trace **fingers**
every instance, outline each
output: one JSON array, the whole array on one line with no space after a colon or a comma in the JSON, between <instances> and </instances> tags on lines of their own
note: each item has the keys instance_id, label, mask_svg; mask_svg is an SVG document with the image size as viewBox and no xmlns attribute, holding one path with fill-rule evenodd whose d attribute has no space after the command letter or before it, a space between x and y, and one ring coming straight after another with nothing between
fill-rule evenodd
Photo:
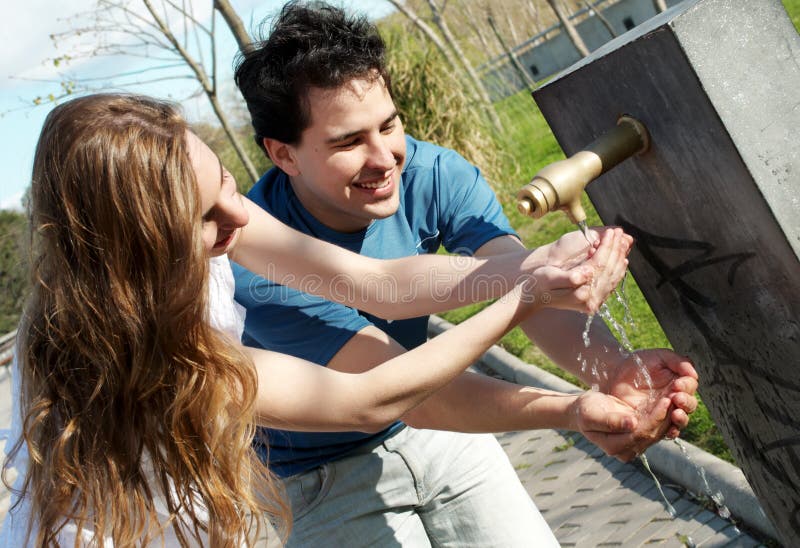
<instances>
[{"instance_id":1,"label":"fingers","mask_svg":"<svg viewBox=\"0 0 800 548\"><path fill-rule=\"evenodd\" d=\"M672 393L671 397L672 403L678 408L689 414L693 413L697 409L698 403L697 398L690 394L684 391Z\"/></svg>"},{"instance_id":2,"label":"fingers","mask_svg":"<svg viewBox=\"0 0 800 548\"><path fill-rule=\"evenodd\" d=\"M698 380L693 377L685 376L674 380L672 384L673 390L677 392L683 393L695 400L694 395L698 387Z\"/></svg>"},{"instance_id":3,"label":"fingers","mask_svg":"<svg viewBox=\"0 0 800 548\"><path fill-rule=\"evenodd\" d=\"M650 350L657 360L661 362L665 367L674 373L677 377L690 377L694 379L698 379L698 375L693 363L689 357L679 355L671 350L670 349L654 349Z\"/></svg>"},{"instance_id":4,"label":"fingers","mask_svg":"<svg viewBox=\"0 0 800 548\"><path fill-rule=\"evenodd\" d=\"M634 431L637 426L637 420L632 412L610 412L606 414L604 427L604 431L608 433L625 433Z\"/></svg>"},{"instance_id":5,"label":"fingers","mask_svg":"<svg viewBox=\"0 0 800 548\"><path fill-rule=\"evenodd\" d=\"M624 402L612 396L592 391L587 391L580 396L577 401L578 427L581 432L598 432L615 433L634 432L638 426L638 420L635 409Z\"/></svg>"},{"instance_id":6,"label":"fingers","mask_svg":"<svg viewBox=\"0 0 800 548\"><path fill-rule=\"evenodd\" d=\"M647 413L648 421L653 429L658 428L659 424L665 422L669 413L672 403L671 399L666 397L662 398L659 398L653 406Z\"/></svg>"},{"instance_id":7,"label":"fingers","mask_svg":"<svg viewBox=\"0 0 800 548\"><path fill-rule=\"evenodd\" d=\"M675 408L671 411L670 416L670 420L672 424L672 428L680 430L684 429L688 426L689 420L689 416L684 410Z\"/></svg>"},{"instance_id":8,"label":"fingers","mask_svg":"<svg viewBox=\"0 0 800 548\"><path fill-rule=\"evenodd\" d=\"M595 278L592 285L593 291L592 300L589 304L591 308L598 309L623 276L627 266L627 261L624 257L627 253L627 242L621 229L616 229L605 232L601 245L591 261L595 268Z\"/></svg>"},{"instance_id":9,"label":"fingers","mask_svg":"<svg viewBox=\"0 0 800 548\"><path fill-rule=\"evenodd\" d=\"M571 259L560 263L562 268L569 269L569 277L565 280L561 280L553 276L547 281L550 290L548 306L575 310L593 315L624 276L627 269L627 255L633 240L619 228L609 227L601 227L590 232L590 238L597 237L587 253L584 248L582 259L577 263ZM571 289L572 295L556 292L557 289ZM584 235L577 232L566 236L573 238Z\"/></svg>"}]
</instances>

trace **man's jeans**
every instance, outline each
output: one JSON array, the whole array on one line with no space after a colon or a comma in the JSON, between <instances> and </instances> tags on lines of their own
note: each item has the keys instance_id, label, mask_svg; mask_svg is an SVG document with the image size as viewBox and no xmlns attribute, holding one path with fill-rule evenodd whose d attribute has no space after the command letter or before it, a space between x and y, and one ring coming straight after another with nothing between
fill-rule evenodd
<instances>
[{"instance_id":1,"label":"man's jeans","mask_svg":"<svg viewBox=\"0 0 800 548\"><path fill-rule=\"evenodd\" d=\"M294 516L294 525L287 547L381 547L402 546L415 548L428 546L473 547L543 547L558 546L556 539L521 484L508 459L494 436L422 430L407 427L379 445L358 450L347 457L285 480Z\"/></svg>"}]
</instances>

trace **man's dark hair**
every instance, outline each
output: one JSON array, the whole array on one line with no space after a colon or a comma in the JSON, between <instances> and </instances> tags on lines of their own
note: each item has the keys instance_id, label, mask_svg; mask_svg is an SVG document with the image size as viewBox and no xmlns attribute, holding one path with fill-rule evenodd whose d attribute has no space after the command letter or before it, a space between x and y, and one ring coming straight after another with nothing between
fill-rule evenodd
<instances>
[{"instance_id":1,"label":"man's dark hair","mask_svg":"<svg viewBox=\"0 0 800 548\"><path fill-rule=\"evenodd\" d=\"M289 144L299 144L302 132L311 124L308 88L334 89L357 77L376 78L382 76L388 89L390 83L384 59L385 45L375 26L362 16L350 16L341 9L321 2L301 3L293 1L286 4L272 24L268 37L253 44L253 48L238 55L235 70L235 81L246 101L251 117L257 143L263 148L263 138L271 138Z\"/></svg>"}]
</instances>

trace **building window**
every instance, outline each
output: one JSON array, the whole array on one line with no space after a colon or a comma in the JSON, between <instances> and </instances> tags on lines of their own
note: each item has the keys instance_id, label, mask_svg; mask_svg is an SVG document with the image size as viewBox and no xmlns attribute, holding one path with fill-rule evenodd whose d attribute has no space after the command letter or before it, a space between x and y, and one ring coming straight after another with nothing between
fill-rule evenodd
<instances>
[{"instance_id":1,"label":"building window","mask_svg":"<svg viewBox=\"0 0 800 548\"><path fill-rule=\"evenodd\" d=\"M529 69L534 77L538 76L540 71L536 65L530 65Z\"/></svg>"},{"instance_id":2,"label":"building window","mask_svg":"<svg viewBox=\"0 0 800 548\"><path fill-rule=\"evenodd\" d=\"M632 18L633 17L627 17L623 19L623 25L625 26L626 30L630 30L636 26Z\"/></svg>"}]
</instances>

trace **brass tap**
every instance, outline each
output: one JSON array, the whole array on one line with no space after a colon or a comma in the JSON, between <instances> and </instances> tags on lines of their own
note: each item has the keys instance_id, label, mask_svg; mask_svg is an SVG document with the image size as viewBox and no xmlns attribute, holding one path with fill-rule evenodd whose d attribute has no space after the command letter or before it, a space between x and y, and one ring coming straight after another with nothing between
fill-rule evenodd
<instances>
[{"instance_id":1,"label":"brass tap","mask_svg":"<svg viewBox=\"0 0 800 548\"><path fill-rule=\"evenodd\" d=\"M525 215L540 218L550 211L559 209L564 210L572 222L577 223L586 220L586 215L580 201L582 192L587 184L632 155L643 153L649 149L650 139L646 127L639 121L629 116L621 116L617 122L617 126L597 139L585 148L567 159L552 163L541 169L528 184L517 193L519 211Z\"/></svg>"}]
</instances>

